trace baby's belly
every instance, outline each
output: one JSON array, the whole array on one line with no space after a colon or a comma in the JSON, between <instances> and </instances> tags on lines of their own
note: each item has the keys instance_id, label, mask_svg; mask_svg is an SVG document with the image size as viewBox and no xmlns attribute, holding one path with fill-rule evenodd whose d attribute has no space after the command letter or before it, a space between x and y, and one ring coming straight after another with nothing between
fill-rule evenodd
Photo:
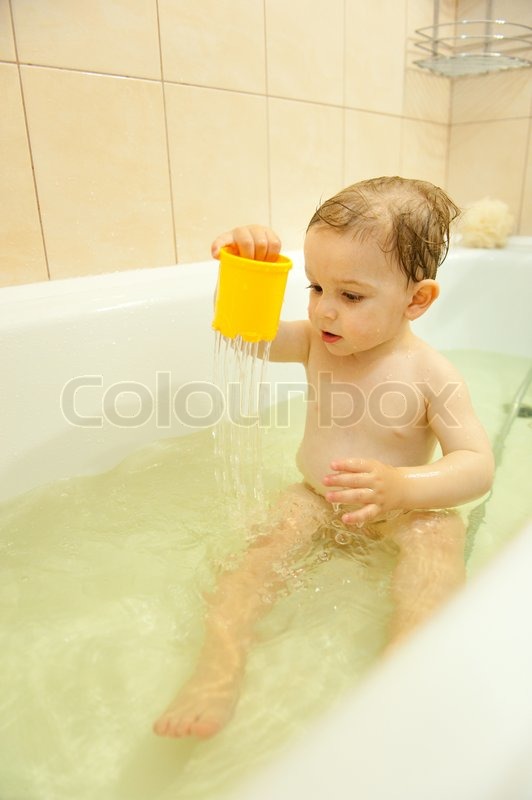
<instances>
[{"instance_id":1,"label":"baby's belly","mask_svg":"<svg viewBox=\"0 0 532 800\"><path fill-rule=\"evenodd\" d=\"M323 482L324 477L333 473L330 462L346 458L361 457L355 448L346 446L345 442L331 442L331 437L305 437L299 448L297 455L297 465L306 483L312 487L317 493L322 495L331 490L331 486L325 486Z\"/></svg>"},{"instance_id":2,"label":"baby's belly","mask_svg":"<svg viewBox=\"0 0 532 800\"><path fill-rule=\"evenodd\" d=\"M423 464L430 462L434 447L434 439L425 435L408 437L383 436L381 432L366 431L360 428L357 431L337 428L321 429L308 424L297 455L297 465L305 481L318 493L322 495L331 490L331 486L325 486L323 480L326 475L335 474L330 462L353 458L374 459L396 467Z\"/></svg>"},{"instance_id":3,"label":"baby's belly","mask_svg":"<svg viewBox=\"0 0 532 800\"><path fill-rule=\"evenodd\" d=\"M298 452L297 462L297 466L302 475L305 483L309 486L317 493L325 497L325 491L330 491L331 487L325 487L323 484L323 475L327 473L320 474L309 466L301 457Z\"/></svg>"}]
</instances>

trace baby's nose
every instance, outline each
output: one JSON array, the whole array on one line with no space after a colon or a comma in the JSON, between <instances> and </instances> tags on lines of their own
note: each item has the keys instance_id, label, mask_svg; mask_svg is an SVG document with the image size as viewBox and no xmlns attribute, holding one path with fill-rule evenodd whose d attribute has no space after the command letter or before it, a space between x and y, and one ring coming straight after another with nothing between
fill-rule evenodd
<instances>
[{"instance_id":1,"label":"baby's nose","mask_svg":"<svg viewBox=\"0 0 532 800\"><path fill-rule=\"evenodd\" d=\"M318 303L317 311L320 317L328 319L334 319L337 317L337 313L335 305L333 301L327 298L322 296Z\"/></svg>"}]
</instances>

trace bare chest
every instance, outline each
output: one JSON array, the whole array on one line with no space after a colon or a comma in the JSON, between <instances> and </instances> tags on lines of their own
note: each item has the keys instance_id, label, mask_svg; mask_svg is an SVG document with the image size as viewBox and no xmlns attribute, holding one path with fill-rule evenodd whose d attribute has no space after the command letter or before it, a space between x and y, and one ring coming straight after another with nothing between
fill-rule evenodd
<instances>
[{"instance_id":1,"label":"bare chest","mask_svg":"<svg viewBox=\"0 0 532 800\"><path fill-rule=\"evenodd\" d=\"M307 442L328 449L332 445L337 453L379 458L390 463L403 464L415 460L426 459L434 447L434 437L427 423L426 404L417 364L411 359L398 356L365 366L350 363L350 359L328 358L311 354L307 367L309 387L306 433Z\"/></svg>"}]
</instances>

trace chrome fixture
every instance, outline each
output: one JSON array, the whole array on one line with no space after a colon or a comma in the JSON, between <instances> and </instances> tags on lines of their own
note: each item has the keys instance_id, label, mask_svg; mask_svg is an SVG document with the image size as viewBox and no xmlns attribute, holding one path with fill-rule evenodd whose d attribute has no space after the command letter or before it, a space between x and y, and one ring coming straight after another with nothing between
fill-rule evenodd
<instances>
[{"instance_id":1,"label":"chrome fixture","mask_svg":"<svg viewBox=\"0 0 532 800\"><path fill-rule=\"evenodd\" d=\"M414 41L415 46L429 54L413 63L437 74L452 78L482 74L491 72L532 66L532 26L500 19L491 18L491 1L486 2L486 19L466 19L443 23L439 23L439 0L434 0L434 16L432 25L420 28L414 32L420 37Z\"/></svg>"}]
</instances>

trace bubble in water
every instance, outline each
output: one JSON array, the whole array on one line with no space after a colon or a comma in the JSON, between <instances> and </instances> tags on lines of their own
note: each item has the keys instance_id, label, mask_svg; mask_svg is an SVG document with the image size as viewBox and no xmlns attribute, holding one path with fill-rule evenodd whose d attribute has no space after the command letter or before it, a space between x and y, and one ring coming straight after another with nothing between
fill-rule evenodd
<instances>
[{"instance_id":1,"label":"bubble in water","mask_svg":"<svg viewBox=\"0 0 532 800\"><path fill-rule=\"evenodd\" d=\"M350 543L351 539L351 535L346 531L338 531L335 536L335 540L338 544L342 545L346 545Z\"/></svg>"}]
</instances>

